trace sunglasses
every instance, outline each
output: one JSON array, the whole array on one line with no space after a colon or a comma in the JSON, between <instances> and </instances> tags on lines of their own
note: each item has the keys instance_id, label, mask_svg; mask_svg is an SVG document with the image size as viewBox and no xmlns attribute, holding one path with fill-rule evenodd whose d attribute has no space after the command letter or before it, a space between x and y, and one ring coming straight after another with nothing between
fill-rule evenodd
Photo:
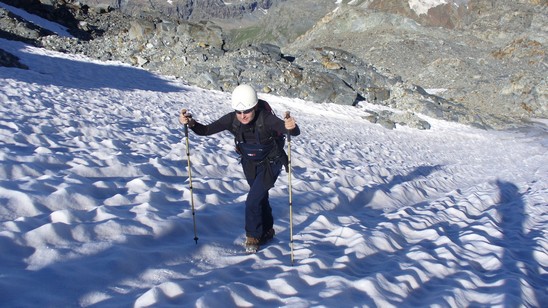
<instances>
[{"instance_id":1,"label":"sunglasses","mask_svg":"<svg viewBox=\"0 0 548 308\"><path fill-rule=\"evenodd\" d=\"M247 114L251 113L254 109L254 107L243 111L236 110L235 112L238 114Z\"/></svg>"}]
</instances>

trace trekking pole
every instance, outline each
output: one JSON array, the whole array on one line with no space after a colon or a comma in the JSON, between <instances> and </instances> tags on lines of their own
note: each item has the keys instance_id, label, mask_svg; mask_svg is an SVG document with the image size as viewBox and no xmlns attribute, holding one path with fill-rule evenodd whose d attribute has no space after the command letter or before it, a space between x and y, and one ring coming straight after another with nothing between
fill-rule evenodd
<instances>
[{"instance_id":1,"label":"trekking pole","mask_svg":"<svg viewBox=\"0 0 548 308\"><path fill-rule=\"evenodd\" d=\"M196 229L195 209L194 205L193 192L192 174L191 167L190 155L189 146L189 141L188 124L184 124L184 131L186 139L186 151L188 167L189 183L191 198L190 196L191 202L191 207L193 220L194 234L194 239L197 246L198 239ZM183 109L181 112L182 114L186 114L187 110Z\"/></svg>"},{"instance_id":2,"label":"trekking pole","mask_svg":"<svg viewBox=\"0 0 548 308\"><path fill-rule=\"evenodd\" d=\"M290 130L287 130L288 150L288 183L289 199L289 203L290 237L290 251L291 265L295 264L294 263L293 244L293 232L292 209L292 189L291 172L292 174L291 165L291 137ZM286 119L290 117L290 112L286 110L285 117Z\"/></svg>"}]
</instances>

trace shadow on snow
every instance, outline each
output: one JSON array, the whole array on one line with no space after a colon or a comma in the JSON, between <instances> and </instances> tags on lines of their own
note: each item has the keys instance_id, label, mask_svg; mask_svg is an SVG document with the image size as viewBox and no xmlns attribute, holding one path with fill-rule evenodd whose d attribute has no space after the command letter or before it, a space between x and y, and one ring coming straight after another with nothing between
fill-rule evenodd
<instances>
[{"instance_id":1,"label":"shadow on snow","mask_svg":"<svg viewBox=\"0 0 548 308\"><path fill-rule=\"evenodd\" d=\"M26 82L63 87L70 87L82 89L108 88L122 90L145 90L159 92L177 92L185 89L171 84L167 81L143 69L140 69L125 65L113 65L87 62L41 54L34 54L29 51L30 46L23 43L0 39L4 50L18 57L22 63L28 66L30 70L24 70L16 68L0 68L0 78L6 79L11 78ZM29 77L29 71L37 74Z\"/></svg>"}]
</instances>

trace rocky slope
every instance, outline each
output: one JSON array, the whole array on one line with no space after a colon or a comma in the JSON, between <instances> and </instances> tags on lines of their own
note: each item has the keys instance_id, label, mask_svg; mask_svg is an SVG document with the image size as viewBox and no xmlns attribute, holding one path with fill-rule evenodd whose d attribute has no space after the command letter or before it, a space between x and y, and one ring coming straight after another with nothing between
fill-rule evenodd
<instances>
[{"instance_id":1,"label":"rocky slope","mask_svg":"<svg viewBox=\"0 0 548 308\"><path fill-rule=\"evenodd\" d=\"M379 0L340 2L316 0L243 1L226 4L219 1L147 1L151 6L139 1L115 1L90 0L69 4L62 0L47 0L53 5L41 5L35 0L26 9L66 25L76 38L62 38L33 27L10 12L0 10L2 37L15 38L60 51L80 53L106 60L119 60L157 72L181 77L200 87L229 91L239 83L249 82L262 91L320 102L329 102L352 105L364 100L384 106L396 108L405 112L371 111L370 120L388 127L403 124L423 129L429 125L419 114L478 126L499 128L511 126L534 117L547 118L546 87L546 3L475 0L456 0L440 6L424 7L425 1L402 0L388 1ZM436 95L428 94L423 88L436 89ZM166 5L174 10L159 14ZM0 53L0 60L13 59ZM2 0L15 6L18 1Z\"/></svg>"},{"instance_id":2,"label":"rocky slope","mask_svg":"<svg viewBox=\"0 0 548 308\"><path fill-rule=\"evenodd\" d=\"M438 94L451 101L461 103L478 114L489 114L503 121L517 121L534 117L546 118L548 114L546 43L548 28L548 8L547 1L532 0L528 1L485 0L449 1L445 4L425 10L414 11L409 4L419 2L403 0L385 1L375 0L344 6L328 15L305 34L283 48L284 52L297 54L314 46L330 46L344 49L379 68L385 68L411 82L425 88L442 89Z\"/></svg>"},{"instance_id":3,"label":"rocky slope","mask_svg":"<svg viewBox=\"0 0 548 308\"><path fill-rule=\"evenodd\" d=\"M202 0L198 1L190 0L133 0L129 1L115 0L79 0L80 3L93 7L108 7L118 10L127 15L138 17L154 17L162 19L179 20L192 20L197 21L215 18L224 19L238 18L250 14L262 14L261 11L269 9L273 4L285 1L286 0L237 0L233 1L213 0Z\"/></svg>"}]
</instances>

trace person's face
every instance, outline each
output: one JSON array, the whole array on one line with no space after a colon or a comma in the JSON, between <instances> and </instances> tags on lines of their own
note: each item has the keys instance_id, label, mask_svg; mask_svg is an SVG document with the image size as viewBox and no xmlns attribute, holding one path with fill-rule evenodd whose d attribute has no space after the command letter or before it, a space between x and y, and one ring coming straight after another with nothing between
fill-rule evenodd
<instances>
[{"instance_id":1,"label":"person's face","mask_svg":"<svg viewBox=\"0 0 548 308\"><path fill-rule=\"evenodd\" d=\"M243 124L247 124L251 122L254 118L255 114L255 107L242 111L236 111L237 119Z\"/></svg>"}]
</instances>

